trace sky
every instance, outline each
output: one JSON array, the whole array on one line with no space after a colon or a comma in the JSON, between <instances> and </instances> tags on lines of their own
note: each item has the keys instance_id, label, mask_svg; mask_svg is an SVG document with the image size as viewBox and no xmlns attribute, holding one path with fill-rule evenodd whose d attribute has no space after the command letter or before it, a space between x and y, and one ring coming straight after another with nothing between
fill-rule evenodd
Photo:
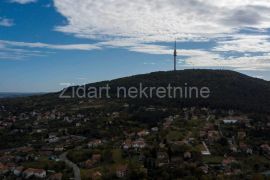
<instances>
[{"instance_id":1,"label":"sky","mask_svg":"<svg viewBox=\"0 0 270 180\"><path fill-rule=\"evenodd\" d=\"M78 85L156 71L168 71L173 69L173 51L174 41L177 40L178 55L177 60L177 69L207 68L216 69L231 69L260 79L270 80L270 0L264 0L167 0L43 0L0 0L0 92L49 92L58 91L70 85Z\"/></svg>"}]
</instances>

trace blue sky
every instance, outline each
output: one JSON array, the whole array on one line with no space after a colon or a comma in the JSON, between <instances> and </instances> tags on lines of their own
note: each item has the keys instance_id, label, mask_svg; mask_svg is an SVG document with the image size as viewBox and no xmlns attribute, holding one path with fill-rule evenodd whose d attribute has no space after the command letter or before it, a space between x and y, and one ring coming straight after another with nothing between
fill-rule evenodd
<instances>
[{"instance_id":1,"label":"blue sky","mask_svg":"<svg viewBox=\"0 0 270 180\"><path fill-rule=\"evenodd\" d=\"M81 84L103 80L108 80L120 77L163 70L165 71L173 69L173 61L172 56L174 39L177 39L178 51L178 69L198 68L231 69L256 77L270 80L270 4L268 0L247 1L237 0L222 0L215 2L211 0L157 0L153 1L137 0L121 0L115 1L105 0L0 0L0 92L46 92L59 90L70 84Z\"/></svg>"}]
</instances>

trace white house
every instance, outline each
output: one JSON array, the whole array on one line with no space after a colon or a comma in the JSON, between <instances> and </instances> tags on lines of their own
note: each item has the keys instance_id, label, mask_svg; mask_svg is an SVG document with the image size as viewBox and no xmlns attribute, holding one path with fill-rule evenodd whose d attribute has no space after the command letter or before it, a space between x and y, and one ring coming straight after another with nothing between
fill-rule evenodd
<instances>
[{"instance_id":1,"label":"white house","mask_svg":"<svg viewBox=\"0 0 270 180\"><path fill-rule=\"evenodd\" d=\"M238 120L230 119L224 119L223 122L225 124L234 124L238 122Z\"/></svg>"},{"instance_id":2,"label":"white house","mask_svg":"<svg viewBox=\"0 0 270 180\"><path fill-rule=\"evenodd\" d=\"M36 178L45 178L46 176L46 171L42 169L39 169L30 168L26 169L23 173L23 177L26 179L28 179L32 177L33 176Z\"/></svg>"},{"instance_id":3,"label":"white house","mask_svg":"<svg viewBox=\"0 0 270 180\"><path fill-rule=\"evenodd\" d=\"M89 142L88 143L88 147L91 148L97 147L101 145L102 145L102 140L98 139L94 139L96 140L93 140Z\"/></svg>"},{"instance_id":4,"label":"white house","mask_svg":"<svg viewBox=\"0 0 270 180\"><path fill-rule=\"evenodd\" d=\"M135 141L134 141L132 146L134 147L132 148L141 149L145 148L146 144L144 140L143 139L139 139Z\"/></svg>"},{"instance_id":5,"label":"white house","mask_svg":"<svg viewBox=\"0 0 270 180\"><path fill-rule=\"evenodd\" d=\"M35 177L38 178L45 178L46 176L46 171L42 169L35 169L34 174Z\"/></svg>"},{"instance_id":6,"label":"white house","mask_svg":"<svg viewBox=\"0 0 270 180\"><path fill-rule=\"evenodd\" d=\"M16 167L13 172L14 175L16 176L20 176L22 174L24 167L22 166L18 166L20 167Z\"/></svg>"}]
</instances>

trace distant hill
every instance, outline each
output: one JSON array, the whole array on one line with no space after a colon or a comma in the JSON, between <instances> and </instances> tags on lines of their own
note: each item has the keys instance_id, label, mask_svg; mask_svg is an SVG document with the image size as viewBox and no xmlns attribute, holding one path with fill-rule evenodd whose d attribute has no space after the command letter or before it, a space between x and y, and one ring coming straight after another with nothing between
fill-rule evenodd
<instances>
[{"instance_id":1,"label":"distant hill","mask_svg":"<svg viewBox=\"0 0 270 180\"><path fill-rule=\"evenodd\" d=\"M24 97L36 95L40 95L45 93L18 93L12 92L14 93L4 92L0 92L0 98L9 98Z\"/></svg>"},{"instance_id":2,"label":"distant hill","mask_svg":"<svg viewBox=\"0 0 270 180\"><path fill-rule=\"evenodd\" d=\"M210 91L211 91L210 98L206 99L160 99L156 98L150 99L125 99L125 101L133 102L142 105L152 104L153 105L171 106L186 107L197 106L214 108L215 109L219 108L224 109L237 109L245 111L253 111L270 113L270 82L260 79L251 77L237 72L226 70L182 70L174 72L172 71L164 72L156 72L117 79L113 80L87 84L86 87L101 87L109 84L112 89L110 92L113 97L116 93L116 87L129 87L133 86L138 87L141 82L144 87L166 87L170 84L176 87L183 87L186 82L190 88L190 86L203 87L209 87ZM35 96L31 98L18 98L12 101L12 105L17 100L21 105L27 102L29 107L33 104L38 107L59 105L69 103L76 104L79 100L69 99L58 99L60 92L39 96ZM70 92L72 87L68 88Z\"/></svg>"},{"instance_id":3,"label":"distant hill","mask_svg":"<svg viewBox=\"0 0 270 180\"><path fill-rule=\"evenodd\" d=\"M186 82L189 86L204 87L209 87L211 94L209 99L191 99L187 100L179 99L174 100L172 99L160 100L158 99L148 100L144 103L156 103L177 104L183 106L209 106L213 108L218 108L235 109L270 112L270 82L260 79L251 77L234 71L224 70L181 70L175 72L171 71L167 72L155 72L148 74L139 75L117 79L110 81L105 81L97 83L89 84L86 86L103 86L108 83L112 89L118 86L130 87L134 86L138 87L138 84L141 83L145 86L152 87L167 87L169 83L174 86L179 87L183 87Z\"/></svg>"}]
</instances>

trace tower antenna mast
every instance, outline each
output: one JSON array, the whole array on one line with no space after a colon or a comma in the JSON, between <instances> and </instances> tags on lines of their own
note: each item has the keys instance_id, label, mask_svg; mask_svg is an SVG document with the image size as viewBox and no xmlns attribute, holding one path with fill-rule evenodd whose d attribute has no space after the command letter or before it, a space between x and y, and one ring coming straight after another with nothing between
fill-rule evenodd
<instances>
[{"instance_id":1,"label":"tower antenna mast","mask_svg":"<svg viewBox=\"0 0 270 180\"><path fill-rule=\"evenodd\" d=\"M174 71L176 71L176 63L177 55L177 51L176 40L175 40L174 53L173 57L174 55Z\"/></svg>"}]
</instances>

